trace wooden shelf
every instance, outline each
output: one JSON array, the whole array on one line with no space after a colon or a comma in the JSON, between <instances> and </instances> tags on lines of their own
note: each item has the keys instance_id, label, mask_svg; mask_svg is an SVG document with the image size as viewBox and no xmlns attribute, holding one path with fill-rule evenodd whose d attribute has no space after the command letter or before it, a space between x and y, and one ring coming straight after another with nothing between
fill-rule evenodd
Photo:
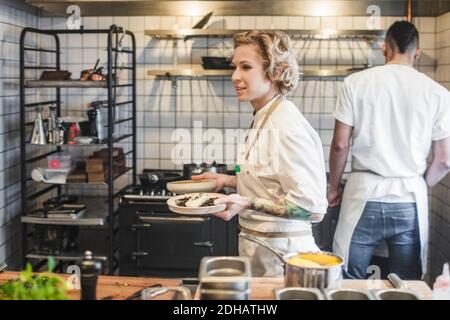
<instances>
[{"instance_id":1,"label":"wooden shelf","mask_svg":"<svg viewBox=\"0 0 450 320\"><path fill-rule=\"evenodd\" d=\"M229 69L223 70L205 69L200 65L180 65L180 66L169 68L153 69L147 70L147 75L151 76L162 77L228 77L232 75L233 71ZM353 73L363 70L367 68L361 67L362 68L339 69L328 69L306 70L302 70L300 74L302 78L327 77L345 77Z\"/></svg>"},{"instance_id":2,"label":"wooden shelf","mask_svg":"<svg viewBox=\"0 0 450 320\"><path fill-rule=\"evenodd\" d=\"M323 39L327 39L340 38L344 39L351 38L358 38L370 40L378 37L382 37L386 34L384 30L346 30L324 29L288 29L284 30L279 30L285 32L292 37L303 37ZM145 35L160 39L185 39L185 37L193 38L208 37L219 37L226 38L231 37L235 34L241 32L250 31L243 29L236 29L232 30L218 29L165 29L161 30L145 30Z\"/></svg>"}]
</instances>

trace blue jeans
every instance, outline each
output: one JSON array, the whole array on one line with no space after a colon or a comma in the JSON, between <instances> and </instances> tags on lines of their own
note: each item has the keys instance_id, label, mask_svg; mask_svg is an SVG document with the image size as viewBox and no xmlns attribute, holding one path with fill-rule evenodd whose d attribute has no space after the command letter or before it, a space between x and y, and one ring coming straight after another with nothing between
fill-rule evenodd
<instances>
[{"instance_id":1,"label":"blue jeans","mask_svg":"<svg viewBox=\"0 0 450 320\"><path fill-rule=\"evenodd\" d=\"M389 254L389 272L396 273L401 279L420 279L421 275L420 246L420 239L416 203L394 203L372 202L368 201L366 205L361 217L354 231L351 242L349 255L348 270L346 274L346 278L361 279L367 279L367 270L373 255L375 249L383 240L387 243Z\"/></svg>"}]
</instances>

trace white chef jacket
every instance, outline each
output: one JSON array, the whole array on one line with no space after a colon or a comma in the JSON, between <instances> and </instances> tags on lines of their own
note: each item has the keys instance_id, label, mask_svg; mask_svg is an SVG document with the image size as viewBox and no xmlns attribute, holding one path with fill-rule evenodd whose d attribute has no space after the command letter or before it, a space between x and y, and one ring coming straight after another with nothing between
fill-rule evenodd
<instances>
[{"instance_id":1,"label":"white chef jacket","mask_svg":"<svg viewBox=\"0 0 450 320\"><path fill-rule=\"evenodd\" d=\"M387 64L351 75L345 79L337 103L335 118L341 122L353 127L352 146L352 167L354 171L346 185L339 221L334 240L334 250L347 260L351 237L367 200L392 196L404 199L412 193L417 206L422 250L421 253L423 273L426 273L426 244L428 236L428 215L427 190L423 175L427 166L426 160L429 153L432 141L443 139L450 136L450 98L449 91L422 73L409 66L398 64Z\"/></svg>"},{"instance_id":2,"label":"white chef jacket","mask_svg":"<svg viewBox=\"0 0 450 320\"><path fill-rule=\"evenodd\" d=\"M238 156L237 162L241 169L237 174L237 191L240 195L255 198L262 198L275 201L284 198L306 210L315 213L326 213L327 208L326 191L326 178L322 146L320 138L293 103L284 99L270 116L254 146L249 148L256 134L256 130L251 130L245 147ZM276 232L286 233L304 231L311 232L311 222L289 218L282 218L252 210L245 210L239 214L239 223L241 227L254 231L265 233ZM250 256L253 276L279 276L284 273L280 262L276 256L260 246L245 239L240 239L239 248L240 256ZM261 239L286 252L313 251L319 250L311 234L304 236L290 236ZM253 128L259 128L273 101L272 100L255 114ZM245 159L245 151L250 148L249 159Z\"/></svg>"}]
</instances>

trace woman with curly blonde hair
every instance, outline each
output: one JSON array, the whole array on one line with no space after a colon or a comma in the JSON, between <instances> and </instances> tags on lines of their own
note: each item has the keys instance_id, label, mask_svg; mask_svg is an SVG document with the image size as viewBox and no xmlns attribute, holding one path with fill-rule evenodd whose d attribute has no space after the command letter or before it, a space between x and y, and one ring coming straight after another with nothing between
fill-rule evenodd
<instances>
[{"instance_id":1,"label":"woman with curly blonde hair","mask_svg":"<svg viewBox=\"0 0 450 320\"><path fill-rule=\"evenodd\" d=\"M239 155L235 170L236 176L212 173L205 173L192 179L216 179L217 191L225 187L235 188L237 193L215 200L215 204L227 204L226 209L216 215L228 221L238 213L240 230L239 254L250 258L253 276L278 276L283 274L283 268L277 257L265 248L250 240L249 237L260 239L285 252L314 251L318 250L312 235L311 223L321 221L327 209L325 168L322 145L319 137L294 104L285 97L297 87L299 79L299 70L295 54L289 38L285 33L276 31L250 31L234 35L234 53L232 62L235 67L232 79L239 100L249 102L254 110L254 118L245 142L244 152Z\"/></svg>"}]
</instances>

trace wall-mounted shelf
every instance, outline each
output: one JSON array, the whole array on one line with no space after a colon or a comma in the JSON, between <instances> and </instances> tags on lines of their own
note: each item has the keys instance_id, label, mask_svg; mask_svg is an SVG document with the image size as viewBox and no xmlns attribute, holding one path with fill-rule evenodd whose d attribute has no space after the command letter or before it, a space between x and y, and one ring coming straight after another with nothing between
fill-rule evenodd
<instances>
[{"instance_id":1,"label":"wall-mounted shelf","mask_svg":"<svg viewBox=\"0 0 450 320\"><path fill-rule=\"evenodd\" d=\"M285 29L287 30L282 30L294 38L310 38L325 39L340 38L344 39L351 38L359 38L368 40L372 40L384 36L385 31L381 30L346 30L324 29L311 30L297 29ZM160 39L183 39L186 37L192 38L209 37L217 37L226 38L231 37L235 34L240 32L249 31L242 29L229 30L221 29L174 29L172 30L168 29L166 30L145 30L145 35Z\"/></svg>"},{"instance_id":2,"label":"wall-mounted shelf","mask_svg":"<svg viewBox=\"0 0 450 320\"><path fill-rule=\"evenodd\" d=\"M223 70L205 69L200 65L178 65L180 66L165 68L155 69L151 69L147 71L147 75L151 76L162 77L228 77L232 75L233 71L229 69ZM355 72L360 71L366 69L362 67L361 68L339 69L328 69L306 70L302 70L300 74L302 78L319 77L345 77Z\"/></svg>"}]
</instances>

